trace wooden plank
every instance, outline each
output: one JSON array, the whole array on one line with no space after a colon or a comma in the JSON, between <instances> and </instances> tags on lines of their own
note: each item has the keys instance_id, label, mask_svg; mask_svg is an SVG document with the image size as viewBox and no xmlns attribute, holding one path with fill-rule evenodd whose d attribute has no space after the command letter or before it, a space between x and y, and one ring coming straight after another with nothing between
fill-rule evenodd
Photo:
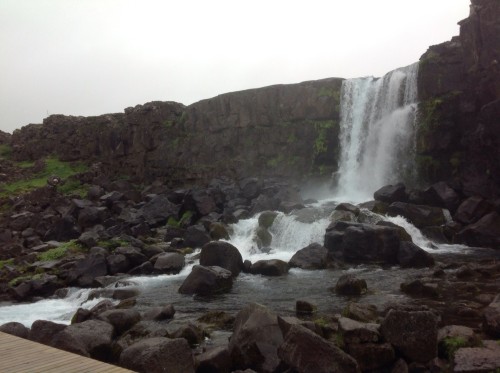
<instances>
[{"instance_id":1,"label":"wooden plank","mask_svg":"<svg viewBox=\"0 0 500 373\"><path fill-rule=\"evenodd\" d=\"M65 373L69 372L76 373L133 373L132 371L116 366L81 356L76 354L61 350L35 342L0 332L0 372L5 373L40 373L44 372L59 373Z\"/></svg>"}]
</instances>

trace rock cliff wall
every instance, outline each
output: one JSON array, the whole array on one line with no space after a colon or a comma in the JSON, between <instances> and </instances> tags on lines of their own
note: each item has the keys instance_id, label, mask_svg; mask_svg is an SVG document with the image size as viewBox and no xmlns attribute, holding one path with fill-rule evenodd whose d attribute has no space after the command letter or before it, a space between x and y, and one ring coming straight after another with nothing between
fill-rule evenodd
<instances>
[{"instance_id":1,"label":"rock cliff wall","mask_svg":"<svg viewBox=\"0 0 500 373\"><path fill-rule=\"evenodd\" d=\"M499 196L500 181L500 0L472 0L470 16L459 23L460 27L460 35L448 42L430 47L420 60L418 84L420 103L420 124L417 139L418 161L421 175L429 181L452 180L467 195L478 194L488 198Z\"/></svg>"},{"instance_id":2,"label":"rock cliff wall","mask_svg":"<svg viewBox=\"0 0 500 373\"><path fill-rule=\"evenodd\" d=\"M342 79L332 78L289 85L279 85L225 94L187 106L173 102L153 102L126 109L124 113L87 117L53 115L45 119L43 124L31 124L15 131L11 138L13 157L18 160L34 160L52 154L58 156L61 160L99 162L106 173L132 177L135 181L146 182L159 179L177 184L206 181L215 176L228 176L234 178L250 176L274 176L298 179L306 177L327 175L336 168L338 155L339 104Z\"/></svg>"}]
</instances>

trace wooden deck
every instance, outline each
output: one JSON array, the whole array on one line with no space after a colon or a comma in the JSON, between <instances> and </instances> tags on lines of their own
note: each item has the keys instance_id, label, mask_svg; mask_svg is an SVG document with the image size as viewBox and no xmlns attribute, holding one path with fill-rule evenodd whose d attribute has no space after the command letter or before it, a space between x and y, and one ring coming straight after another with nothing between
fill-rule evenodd
<instances>
[{"instance_id":1,"label":"wooden deck","mask_svg":"<svg viewBox=\"0 0 500 373\"><path fill-rule=\"evenodd\" d=\"M59 372L70 373L93 373L97 372L106 373L124 373L132 371L75 354L38 343L0 332L0 373L55 373Z\"/></svg>"}]
</instances>

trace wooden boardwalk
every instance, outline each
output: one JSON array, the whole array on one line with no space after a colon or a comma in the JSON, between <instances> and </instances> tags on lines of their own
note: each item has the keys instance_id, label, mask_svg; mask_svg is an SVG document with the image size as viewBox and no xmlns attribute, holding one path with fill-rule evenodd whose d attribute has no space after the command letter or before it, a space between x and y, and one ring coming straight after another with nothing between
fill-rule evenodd
<instances>
[{"instance_id":1,"label":"wooden boardwalk","mask_svg":"<svg viewBox=\"0 0 500 373\"><path fill-rule=\"evenodd\" d=\"M132 371L75 354L1 332L0 333L0 373L7 373L93 373L97 372L104 373L124 373Z\"/></svg>"}]
</instances>

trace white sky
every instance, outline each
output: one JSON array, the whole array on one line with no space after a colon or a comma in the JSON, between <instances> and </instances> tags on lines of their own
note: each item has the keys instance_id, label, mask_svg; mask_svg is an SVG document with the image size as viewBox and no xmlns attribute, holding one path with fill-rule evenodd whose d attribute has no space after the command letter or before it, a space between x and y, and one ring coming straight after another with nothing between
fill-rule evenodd
<instances>
[{"instance_id":1,"label":"white sky","mask_svg":"<svg viewBox=\"0 0 500 373\"><path fill-rule=\"evenodd\" d=\"M175 101L188 104L226 92L282 83L292 83L330 77L380 76L391 70L417 61L430 45L441 43L458 34L457 22L469 15L469 0L176 0L0 0L0 129L9 132L29 123L40 123L48 114L95 115L113 112L122 112L124 108L154 100Z\"/></svg>"}]
</instances>

